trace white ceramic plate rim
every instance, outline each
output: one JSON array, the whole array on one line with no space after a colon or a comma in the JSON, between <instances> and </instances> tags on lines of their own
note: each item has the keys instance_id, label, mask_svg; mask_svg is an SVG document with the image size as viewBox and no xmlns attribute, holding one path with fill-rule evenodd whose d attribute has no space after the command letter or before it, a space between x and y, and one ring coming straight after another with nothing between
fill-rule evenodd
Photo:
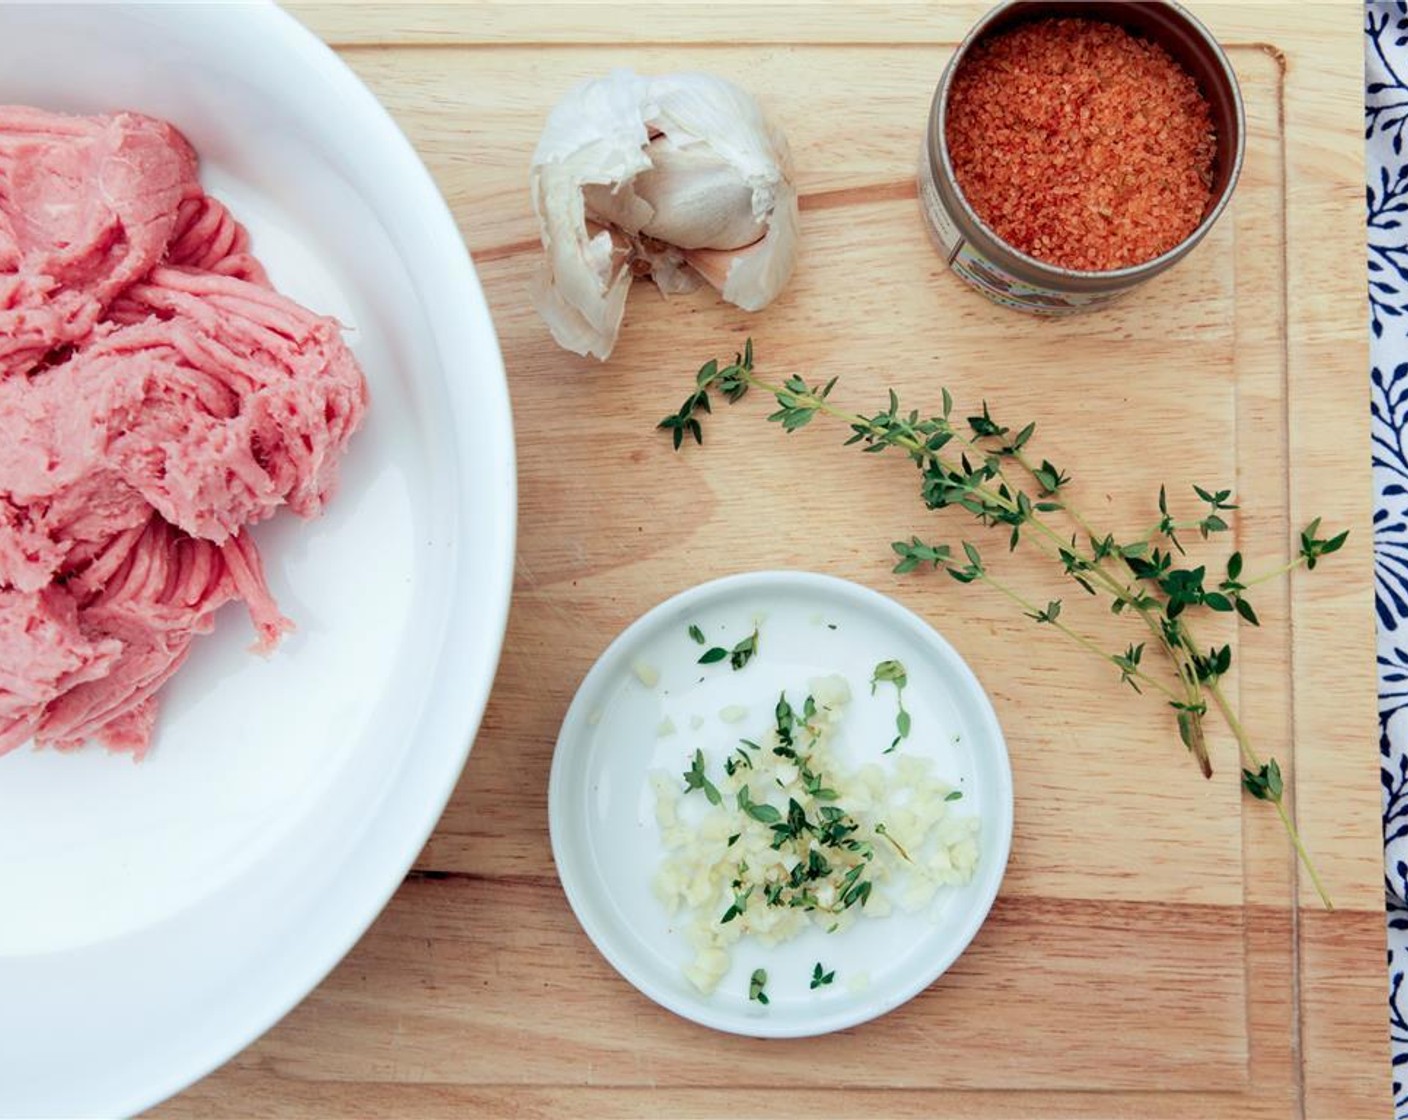
<instances>
[{"instance_id":1,"label":"white ceramic plate rim","mask_svg":"<svg viewBox=\"0 0 1408 1120\"><path fill-rule=\"evenodd\" d=\"M427 257L435 256L451 282L428 292L412 269L413 281L439 336L436 343L454 412L460 495L472 487L497 490L502 514L492 539L477 539L475 547L497 551L500 582L458 596L447 622L434 693L457 696L455 703L428 710L422 724L423 740L445 745L438 751L418 751L427 768L401 817L402 828L379 845L363 842L361 849L380 852L378 864L361 863L362 887L345 924L329 927L321 945L310 946L310 958L303 970L284 969L285 984L268 990L262 1007L242 1021L229 1021L196 1068L176 1070L163 1082L114 1109L122 1115L136 1114L203 1078L269 1030L305 998L351 950L390 901L439 821L464 767L486 708L507 625L516 548L516 466L511 408L497 339L474 328L492 322L483 291L451 211L417 152L382 104L330 47L270 0L252 11L282 25L271 30L331 84L368 131L368 142L395 153L411 205L420 216L398 231ZM499 442L491 454L498 467L498 477L469 476L457 443L473 409L491 421L483 427ZM497 377L454 378L452 374L471 354ZM485 639L481 635L492 635L488 670L476 678L471 670ZM466 511L462 497L456 506L452 538L457 555Z\"/></svg>"},{"instance_id":2,"label":"white ceramic plate rim","mask_svg":"<svg viewBox=\"0 0 1408 1120\"><path fill-rule=\"evenodd\" d=\"M1013 793L1010 760L1001 728L985 690L960 654L929 622L888 596L853 581L818 573L790 570L771 570L736 574L694 586L656 605L638 618L608 645L584 678L564 718L555 749L549 784L549 823L554 861L568 902L587 936L617 972L645 996L684 1018L727 1033L769 1038L808 1037L849 1028L883 1015L920 994L946 972L976 936L995 902L1009 860L1013 829ZM994 750L993 767L997 777L996 801L1005 809L999 821L984 820L983 866L989 868L983 890L942 953L907 981L888 990L883 1001L844 1007L798 1024L749 1018L696 1001L683 1000L656 985L604 925L597 922L585 895L590 885L577 880L565 849L569 799L574 793L565 786L570 757L591 721L590 706L604 683L630 674L636 646L664 619L698 612L705 606L730 597L781 589L812 592L820 609L829 598L858 602L897 626L908 628L933 649L952 676L951 684L977 706Z\"/></svg>"}]
</instances>

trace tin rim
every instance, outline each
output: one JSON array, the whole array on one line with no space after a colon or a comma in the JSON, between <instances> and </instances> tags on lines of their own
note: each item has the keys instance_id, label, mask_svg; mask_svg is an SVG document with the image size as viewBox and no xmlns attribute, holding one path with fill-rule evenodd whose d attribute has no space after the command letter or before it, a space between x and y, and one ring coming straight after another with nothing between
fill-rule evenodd
<instances>
[{"instance_id":1,"label":"tin rim","mask_svg":"<svg viewBox=\"0 0 1408 1120\"><path fill-rule=\"evenodd\" d=\"M1169 250L1141 263L1108 270L1078 270L1055 265L1017 249L981 219L966 198L951 163L946 138L947 99L955 73L974 45L985 38L998 18L1015 8L1032 7L1034 15L1040 15L1041 0L1004 0L988 11L971 29L958 46L946 66L935 94L930 114L927 156L936 182L943 181L952 187L952 200L961 208L964 218L993 243L1045 279L1079 281L1083 286L1097 280L1126 281L1131 285L1169 267L1193 248L1207 233L1227 207L1241 174L1245 149L1245 113L1240 87L1226 53L1205 26L1176 0L1155 0L1150 4L1171 11L1201 43L1225 79L1230 92L1236 135L1233 155L1227 180L1218 198L1193 230Z\"/></svg>"}]
</instances>

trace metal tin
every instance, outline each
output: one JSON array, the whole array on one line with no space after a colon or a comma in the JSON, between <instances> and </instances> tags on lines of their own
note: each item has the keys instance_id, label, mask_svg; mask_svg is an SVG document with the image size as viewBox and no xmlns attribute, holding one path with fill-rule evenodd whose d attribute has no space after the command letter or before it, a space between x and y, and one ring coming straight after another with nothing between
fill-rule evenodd
<instances>
[{"instance_id":1,"label":"metal tin","mask_svg":"<svg viewBox=\"0 0 1408 1120\"><path fill-rule=\"evenodd\" d=\"M955 274L997 303L1034 314L1063 315L1098 308L1175 264L1203 238L1227 205L1241 170L1244 150L1244 111L1239 87L1226 55L1204 26L1177 3L1160 0L1010 0L991 10L968 34L949 61L934 96L919 173L919 201L935 241ZM946 108L950 86L959 65L976 42L1024 21L1060 17L1081 17L1119 24L1134 34L1160 45L1192 76L1209 102L1216 138L1211 199L1201 223L1179 245L1140 265L1105 271L1080 271L1053 266L1011 247L982 222L965 199L956 180L946 144Z\"/></svg>"}]
</instances>

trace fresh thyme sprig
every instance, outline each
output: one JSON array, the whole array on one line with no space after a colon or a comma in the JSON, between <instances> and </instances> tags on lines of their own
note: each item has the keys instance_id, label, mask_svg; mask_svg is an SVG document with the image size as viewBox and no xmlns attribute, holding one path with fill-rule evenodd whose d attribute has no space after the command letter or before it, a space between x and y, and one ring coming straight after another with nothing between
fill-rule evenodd
<instances>
[{"instance_id":1,"label":"fresh thyme sprig","mask_svg":"<svg viewBox=\"0 0 1408 1120\"><path fill-rule=\"evenodd\" d=\"M1321 538L1319 517L1302 531L1296 556L1271 572L1245 577L1241 553L1231 553L1220 578L1203 565L1189 566L1181 533L1195 531L1204 540L1231 528L1223 514L1237 510L1230 490L1194 485L1191 489L1207 511L1195 520L1178 520L1172 512L1165 486L1158 494L1159 520L1142 534L1124 539L1097 531L1066 498L1072 476L1048 460L1031 458L1028 449L1037 427L1033 421L1015 429L999 422L984 401L980 413L957 420L951 393L941 389L942 411L934 417L903 411L896 392L889 390L887 407L871 415L850 412L829 401L838 379L814 385L795 375L776 385L756 376L751 339L731 363L706 362L680 410L659 422L679 450L686 435L703 444L700 414L711 413L710 390L734 404L752 388L770 394L779 407L767 417L790 434L823 414L846 424L851 433L846 442L867 453L900 452L910 459L921 475L921 497L927 509L961 509L984 526L1003 531L1009 550L1028 540L1086 593L1107 596L1111 613L1136 615L1150 636L1117 654L1065 623L1060 599L1041 606L992 577L976 545L961 541L961 555L947 545L929 544L917 537L891 544L897 574L932 566L962 583L983 583L1016 603L1027 617L1058 632L1119 670L1121 683L1162 693L1174 712L1179 735L1205 776L1213 774L1203 726L1212 700L1236 738L1243 761L1242 780L1247 793L1273 805L1326 908L1333 906L1284 804L1285 782L1275 758L1262 761L1220 684L1232 665L1232 647L1199 645L1189 618L1197 612L1234 613L1252 627L1260 623L1247 591L1303 565L1308 571L1344 545L1348 531ZM1143 654L1150 643L1167 654L1176 685L1149 674ZM1059 527L1057 514L1075 528Z\"/></svg>"}]
</instances>

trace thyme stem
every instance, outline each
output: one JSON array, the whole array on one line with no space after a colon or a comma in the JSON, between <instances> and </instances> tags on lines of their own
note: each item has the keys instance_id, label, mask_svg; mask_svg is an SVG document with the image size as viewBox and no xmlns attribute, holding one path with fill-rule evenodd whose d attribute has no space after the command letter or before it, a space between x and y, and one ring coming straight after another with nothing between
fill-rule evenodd
<instances>
[{"instance_id":1,"label":"thyme stem","mask_svg":"<svg viewBox=\"0 0 1408 1120\"><path fill-rule=\"evenodd\" d=\"M1070 627L1058 619L1053 619L1046 622L1082 648L1092 653L1103 661L1113 664L1123 669L1116 658L1098 645L1094 640ZM1009 599L1029 614L1039 613L1039 608L1020 593L986 573L978 577L981 581ZM1132 670L1129 675L1176 700L1181 697L1163 682L1152 677L1140 670Z\"/></svg>"},{"instance_id":2,"label":"thyme stem","mask_svg":"<svg viewBox=\"0 0 1408 1120\"><path fill-rule=\"evenodd\" d=\"M1301 864L1306 870L1326 910L1334 910L1334 905L1312 859L1307 850L1285 805L1283 795L1270 798L1293 846ZM1236 711L1217 682L1213 682L1207 688L1237 741L1241 753L1249 768L1259 771L1263 765L1250 740L1249 736Z\"/></svg>"}]
</instances>

